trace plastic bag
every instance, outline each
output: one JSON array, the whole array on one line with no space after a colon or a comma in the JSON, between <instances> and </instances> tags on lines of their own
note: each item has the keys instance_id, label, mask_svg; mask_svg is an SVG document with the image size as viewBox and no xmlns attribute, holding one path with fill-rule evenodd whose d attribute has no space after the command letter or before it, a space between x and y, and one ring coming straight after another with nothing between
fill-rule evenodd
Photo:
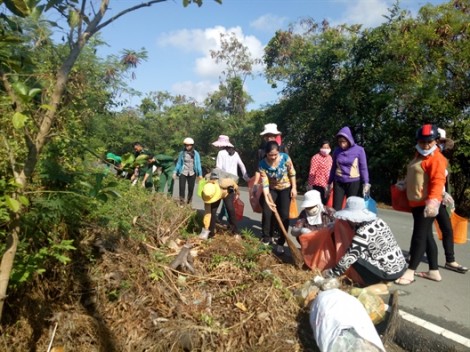
<instances>
[{"instance_id":1,"label":"plastic bag","mask_svg":"<svg viewBox=\"0 0 470 352\"><path fill-rule=\"evenodd\" d=\"M204 179L199 180L198 185L197 191L197 195L200 197L202 197L202 191L204 187L204 185L208 182L207 180L203 178Z\"/></svg>"},{"instance_id":2,"label":"plastic bag","mask_svg":"<svg viewBox=\"0 0 470 352\"><path fill-rule=\"evenodd\" d=\"M450 219L451 223L453 232L453 242L456 244L463 244L467 243L467 237L468 219L465 218L458 215L454 212L451 212ZM438 225L437 221L435 221L435 226L436 230L439 240L442 240L442 233Z\"/></svg>"},{"instance_id":3,"label":"plastic bag","mask_svg":"<svg viewBox=\"0 0 470 352\"><path fill-rule=\"evenodd\" d=\"M258 183L259 184L254 184L255 179L254 175L248 182L249 194L250 204L254 213L262 213L262 208L260 203L260 199L262 192L262 185Z\"/></svg>"},{"instance_id":4,"label":"plastic bag","mask_svg":"<svg viewBox=\"0 0 470 352\"><path fill-rule=\"evenodd\" d=\"M411 212L411 208L409 205L408 199L406 194L406 190L402 190L400 189L395 185L391 185L390 189L391 193L392 207L394 210L406 212Z\"/></svg>"},{"instance_id":5,"label":"plastic bag","mask_svg":"<svg viewBox=\"0 0 470 352\"><path fill-rule=\"evenodd\" d=\"M244 202L237 196L236 198L235 196L234 202L235 216L237 221L241 221L243 219L244 207Z\"/></svg>"},{"instance_id":6,"label":"plastic bag","mask_svg":"<svg viewBox=\"0 0 470 352\"><path fill-rule=\"evenodd\" d=\"M317 346L319 347L320 351L373 351L374 349L351 348L351 346L356 346L363 340L368 341L376 351L385 351L383 344L371 320L364 307L356 298L341 290L337 289L333 289L325 291L321 291L313 302L309 319ZM346 332L353 329L355 334L348 334L348 338L342 339Z\"/></svg>"},{"instance_id":7,"label":"plastic bag","mask_svg":"<svg viewBox=\"0 0 470 352\"><path fill-rule=\"evenodd\" d=\"M289 219L297 219L299 215L297 204L297 202L295 198L291 198L290 206L289 211Z\"/></svg>"},{"instance_id":8,"label":"plastic bag","mask_svg":"<svg viewBox=\"0 0 470 352\"><path fill-rule=\"evenodd\" d=\"M372 212L376 214L377 214L377 204L375 200L370 197L366 199L365 200L365 204L367 209Z\"/></svg>"}]
</instances>

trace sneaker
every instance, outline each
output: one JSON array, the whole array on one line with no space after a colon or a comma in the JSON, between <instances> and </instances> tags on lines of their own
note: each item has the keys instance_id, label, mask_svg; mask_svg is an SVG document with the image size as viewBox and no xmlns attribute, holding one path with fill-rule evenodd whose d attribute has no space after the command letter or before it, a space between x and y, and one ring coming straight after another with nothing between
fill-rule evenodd
<instances>
[{"instance_id":1,"label":"sneaker","mask_svg":"<svg viewBox=\"0 0 470 352\"><path fill-rule=\"evenodd\" d=\"M272 244L272 241L270 237L262 237L261 241L263 245L264 245L268 246Z\"/></svg>"},{"instance_id":2,"label":"sneaker","mask_svg":"<svg viewBox=\"0 0 470 352\"><path fill-rule=\"evenodd\" d=\"M210 231L205 229L202 229L201 232L198 237L203 240L207 240L209 237Z\"/></svg>"},{"instance_id":3,"label":"sneaker","mask_svg":"<svg viewBox=\"0 0 470 352\"><path fill-rule=\"evenodd\" d=\"M275 250L277 254L283 254L285 252L284 247L285 246L280 245L276 245L276 249Z\"/></svg>"}]
</instances>

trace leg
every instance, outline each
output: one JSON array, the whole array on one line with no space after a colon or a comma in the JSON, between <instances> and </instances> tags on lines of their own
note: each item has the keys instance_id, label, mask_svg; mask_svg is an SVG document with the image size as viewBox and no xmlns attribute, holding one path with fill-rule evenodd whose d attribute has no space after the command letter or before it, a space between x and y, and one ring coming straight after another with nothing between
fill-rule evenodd
<instances>
[{"instance_id":1,"label":"leg","mask_svg":"<svg viewBox=\"0 0 470 352\"><path fill-rule=\"evenodd\" d=\"M264 243L269 243L271 240L271 223L273 215L271 210L268 205L264 197L264 195L262 195L261 199L260 197L260 202L262 206L262 235L263 239L262 239Z\"/></svg>"},{"instance_id":2,"label":"leg","mask_svg":"<svg viewBox=\"0 0 470 352\"><path fill-rule=\"evenodd\" d=\"M196 177L196 174L195 174L191 176L188 176L188 196L187 203L190 204L191 204L194 190Z\"/></svg>"},{"instance_id":3,"label":"leg","mask_svg":"<svg viewBox=\"0 0 470 352\"><path fill-rule=\"evenodd\" d=\"M159 177L159 185L158 192L160 193L164 193L166 184L167 184L168 180L169 180L168 175L163 169ZM172 179L171 176L170 179Z\"/></svg>"},{"instance_id":4,"label":"leg","mask_svg":"<svg viewBox=\"0 0 470 352\"><path fill-rule=\"evenodd\" d=\"M435 218L424 218L424 206L419 207L413 207L412 210L413 219L414 219L410 250L410 256L409 269L415 271L417 268L423 256L426 251L427 241L428 236L431 231L432 234L432 225Z\"/></svg>"},{"instance_id":5,"label":"leg","mask_svg":"<svg viewBox=\"0 0 470 352\"><path fill-rule=\"evenodd\" d=\"M291 187L288 188L281 191L277 191L278 195L276 203L278 212L281 219L286 232L288 232L289 228L289 211L291 198L290 195L291 191ZM277 244L282 246L285 242L285 237L282 233L277 242Z\"/></svg>"},{"instance_id":6,"label":"leg","mask_svg":"<svg viewBox=\"0 0 470 352\"><path fill-rule=\"evenodd\" d=\"M169 169L171 170L167 170L166 172L168 176L168 193L170 197L173 197L174 181L172 177L173 171L173 169Z\"/></svg>"},{"instance_id":7,"label":"leg","mask_svg":"<svg viewBox=\"0 0 470 352\"><path fill-rule=\"evenodd\" d=\"M185 196L186 180L186 176L181 174L179 177L179 199L182 205L183 203L184 205Z\"/></svg>"},{"instance_id":8,"label":"leg","mask_svg":"<svg viewBox=\"0 0 470 352\"><path fill-rule=\"evenodd\" d=\"M315 184L312 188L313 190L317 190L320 194L323 206L324 204L325 206L328 200L325 196L325 188L320 186L315 186Z\"/></svg>"},{"instance_id":9,"label":"leg","mask_svg":"<svg viewBox=\"0 0 470 352\"><path fill-rule=\"evenodd\" d=\"M455 262L454 248L453 235L453 231L449 216L446 209L446 205L440 205L439 212L436 218L437 221L442 234L442 242L444 249L446 259L446 263L451 263Z\"/></svg>"},{"instance_id":10,"label":"leg","mask_svg":"<svg viewBox=\"0 0 470 352\"><path fill-rule=\"evenodd\" d=\"M356 181L346 184L346 197L355 196L362 197L361 189L361 185L360 181Z\"/></svg>"},{"instance_id":11,"label":"leg","mask_svg":"<svg viewBox=\"0 0 470 352\"><path fill-rule=\"evenodd\" d=\"M220 200L217 201L211 204L209 204L210 212L210 220L209 227L210 233L213 237L215 234L216 215L216 214L218 207L220 204Z\"/></svg>"},{"instance_id":12,"label":"leg","mask_svg":"<svg viewBox=\"0 0 470 352\"><path fill-rule=\"evenodd\" d=\"M343 183L335 181L334 183L333 190L333 208L338 211L342 209L343 202L345 194L345 188Z\"/></svg>"}]
</instances>

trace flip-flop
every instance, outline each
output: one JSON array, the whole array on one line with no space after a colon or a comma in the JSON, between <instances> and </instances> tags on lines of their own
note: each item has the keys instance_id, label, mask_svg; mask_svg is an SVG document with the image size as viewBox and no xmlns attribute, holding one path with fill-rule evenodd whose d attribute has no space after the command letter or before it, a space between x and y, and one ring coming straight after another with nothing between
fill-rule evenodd
<instances>
[{"instance_id":1,"label":"flip-flop","mask_svg":"<svg viewBox=\"0 0 470 352\"><path fill-rule=\"evenodd\" d=\"M416 281L415 279L407 279L403 277L400 277L393 282L398 285L405 286L409 285Z\"/></svg>"},{"instance_id":2,"label":"flip-flop","mask_svg":"<svg viewBox=\"0 0 470 352\"><path fill-rule=\"evenodd\" d=\"M446 263L445 266L446 269L459 273L465 274L468 270L468 268L461 265L454 266L448 263Z\"/></svg>"},{"instance_id":3,"label":"flip-flop","mask_svg":"<svg viewBox=\"0 0 470 352\"><path fill-rule=\"evenodd\" d=\"M427 273L429 272L415 272L415 276L437 282L439 282L443 279L436 280L438 279L431 278L429 274Z\"/></svg>"}]
</instances>

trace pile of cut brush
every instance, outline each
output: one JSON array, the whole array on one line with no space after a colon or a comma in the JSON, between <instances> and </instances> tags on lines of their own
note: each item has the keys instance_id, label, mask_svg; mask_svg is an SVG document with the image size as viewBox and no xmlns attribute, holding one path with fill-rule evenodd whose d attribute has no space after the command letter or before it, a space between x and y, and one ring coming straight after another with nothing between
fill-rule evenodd
<instances>
[{"instance_id":1,"label":"pile of cut brush","mask_svg":"<svg viewBox=\"0 0 470 352\"><path fill-rule=\"evenodd\" d=\"M245 232L241 240L221 231L211 240L202 241L193 235L170 231L171 226L160 221L161 232L155 232L151 236L107 237L105 241L102 233L92 234L81 244L67 276L42 278L36 282L34 290L29 290L9 304L10 316L3 328L0 349L7 351L153 351L318 351L308 320L308 309L300 307L293 293L316 274L281 261L255 237ZM187 225L190 208L186 214L181 214L181 221ZM87 246L95 249L95 256L90 255ZM140 221L134 217L134 226ZM177 255L186 251L186 256Z\"/></svg>"}]
</instances>

